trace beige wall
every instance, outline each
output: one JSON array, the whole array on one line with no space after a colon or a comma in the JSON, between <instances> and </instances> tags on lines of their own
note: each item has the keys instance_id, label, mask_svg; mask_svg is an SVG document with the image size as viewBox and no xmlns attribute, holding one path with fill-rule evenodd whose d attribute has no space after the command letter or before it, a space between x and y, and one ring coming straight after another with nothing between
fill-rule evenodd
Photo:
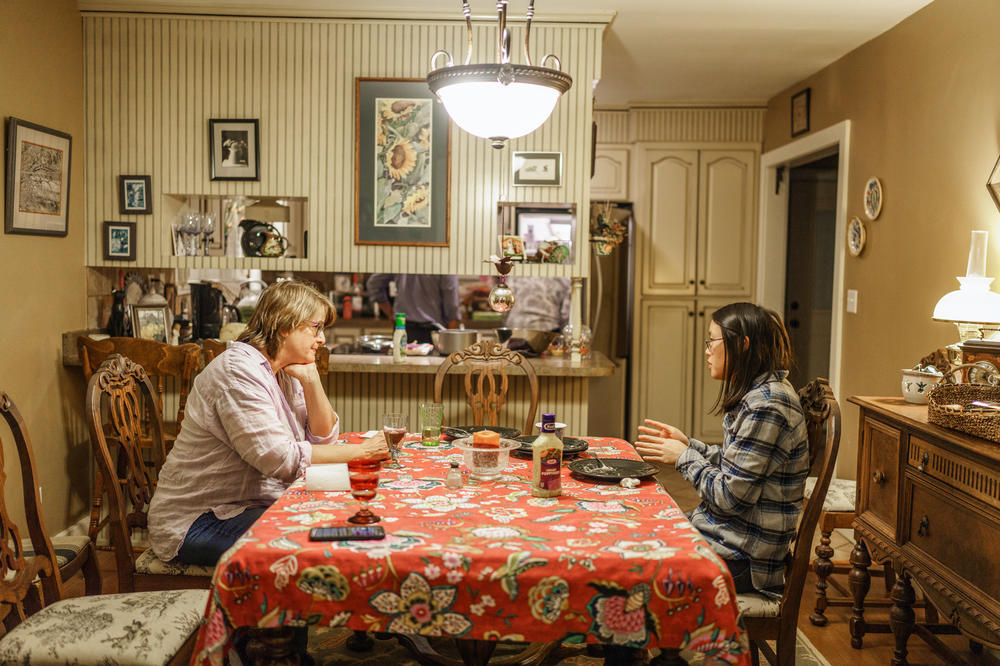
<instances>
[{"instance_id":1,"label":"beige wall","mask_svg":"<svg viewBox=\"0 0 1000 666\"><path fill-rule=\"evenodd\" d=\"M83 53L80 16L75 0L7 0L0 4L0 79L0 113L6 121L11 116L68 133L73 137L71 165L68 236L64 238L0 234L0 344L0 390L6 391L20 408L33 441L39 482L43 489L44 516L51 534L61 530L84 512L88 501L90 452L82 415L83 382L77 370L64 368L61 363L61 331L81 328L85 321L85 293L83 259L84 222ZM6 427L0 427L7 473L7 502L15 521L24 515L16 454Z\"/></svg>"},{"instance_id":2,"label":"beige wall","mask_svg":"<svg viewBox=\"0 0 1000 666\"><path fill-rule=\"evenodd\" d=\"M927 352L958 340L955 326L930 320L934 305L941 296L958 287L955 276L965 274L971 229L991 231L987 275L1000 276L1000 215L984 185L1000 151L1000 89L995 80L1000 50L993 26L1000 24L1000 4L994 0L937 0L917 14L769 101L765 133L765 152L789 143L790 95L811 86L811 129L815 131L849 118L851 122L848 215L863 217L862 190L867 179L876 175L883 185L884 203L880 218L867 224L868 243L861 257L846 257L845 288L859 290L859 314L845 314L841 395L900 395L900 368L911 366ZM840 452L842 473L849 476L856 462L857 407L843 404L845 443Z\"/></svg>"}]
</instances>

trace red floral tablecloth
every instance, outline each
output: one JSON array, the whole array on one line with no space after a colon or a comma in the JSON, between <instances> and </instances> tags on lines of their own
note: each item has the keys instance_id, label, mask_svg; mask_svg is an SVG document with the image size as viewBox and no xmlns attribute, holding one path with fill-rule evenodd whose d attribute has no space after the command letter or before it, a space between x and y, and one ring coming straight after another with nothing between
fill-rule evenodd
<instances>
[{"instance_id":1,"label":"red floral tablecloth","mask_svg":"<svg viewBox=\"0 0 1000 666\"><path fill-rule=\"evenodd\" d=\"M399 456L404 469L381 471L378 496L370 503L388 534L383 541L309 542L308 531L313 526L342 525L359 508L348 492L310 492L298 479L219 563L195 652L195 663L221 664L235 627L315 624L364 630L490 640L598 642L638 647L672 647L702 652L726 663L747 663L748 657L729 570L688 522L671 497L650 478L634 489L573 478L564 467L562 497L551 499L533 498L530 493L531 460L512 459L500 481L489 483L468 482L459 490L445 489L443 481L451 459L461 459L461 452L446 443L426 449L411 434ZM591 451L603 457L638 458L629 443L618 439L588 438Z\"/></svg>"}]
</instances>

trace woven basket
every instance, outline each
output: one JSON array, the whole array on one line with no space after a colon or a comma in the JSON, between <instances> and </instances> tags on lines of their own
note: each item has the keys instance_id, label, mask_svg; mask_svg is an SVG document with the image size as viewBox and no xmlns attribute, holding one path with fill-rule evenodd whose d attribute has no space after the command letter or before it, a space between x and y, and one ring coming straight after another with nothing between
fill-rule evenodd
<instances>
[{"instance_id":1,"label":"woven basket","mask_svg":"<svg viewBox=\"0 0 1000 666\"><path fill-rule=\"evenodd\" d=\"M928 400L928 421L933 424L957 430L995 442L1000 442L1000 413L992 410L979 412L951 412L944 409L944 405L960 405L967 410L973 401L985 401L1000 402L1000 387L965 384L955 385L938 385L930 392Z\"/></svg>"}]
</instances>

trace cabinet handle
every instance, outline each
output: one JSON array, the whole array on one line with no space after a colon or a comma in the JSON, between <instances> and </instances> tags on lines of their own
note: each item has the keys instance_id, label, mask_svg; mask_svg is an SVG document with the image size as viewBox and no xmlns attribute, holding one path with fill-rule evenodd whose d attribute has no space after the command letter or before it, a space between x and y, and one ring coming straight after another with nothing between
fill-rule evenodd
<instances>
[{"instance_id":1,"label":"cabinet handle","mask_svg":"<svg viewBox=\"0 0 1000 666\"><path fill-rule=\"evenodd\" d=\"M689 280L688 283L689 285L693 285L695 284L695 280L691 279L693 280Z\"/></svg>"},{"instance_id":2,"label":"cabinet handle","mask_svg":"<svg viewBox=\"0 0 1000 666\"><path fill-rule=\"evenodd\" d=\"M923 515L919 523L917 534L920 536L929 536L929 519L927 515Z\"/></svg>"},{"instance_id":3,"label":"cabinet handle","mask_svg":"<svg viewBox=\"0 0 1000 666\"><path fill-rule=\"evenodd\" d=\"M917 468L920 472L925 473L926 471L926 466L929 460L929 456L928 452L924 451L921 456L920 463Z\"/></svg>"},{"instance_id":4,"label":"cabinet handle","mask_svg":"<svg viewBox=\"0 0 1000 666\"><path fill-rule=\"evenodd\" d=\"M872 474L872 479L875 484L879 485L883 484L886 480L886 476L884 472L877 470Z\"/></svg>"},{"instance_id":5,"label":"cabinet handle","mask_svg":"<svg viewBox=\"0 0 1000 666\"><path fill-rule=\"evenodd\" d=\"M692 318L694 317L694 313L693 311L689 311L688 314L689 317Z\"/></svg>"},{"instance_id":6,"label":"cabinet handle","mask_svg":"<svg viewBox=\"0 0 1000 666\"><path fill-rule=\"evenodd\" d=\"M700 311L698 314L699 317L704 317L705 315L704 311Z\"/></svg>"},{"instance_id":7,"label":"cabinet handle","mask_svg":"<svg viewBox=\"0 0 1000 666\"><path fill-rule=\"evenodd\" d=\"M703 286L706 284L705 280L699 280L699 284Z\"/></svg>"}]
</instances>

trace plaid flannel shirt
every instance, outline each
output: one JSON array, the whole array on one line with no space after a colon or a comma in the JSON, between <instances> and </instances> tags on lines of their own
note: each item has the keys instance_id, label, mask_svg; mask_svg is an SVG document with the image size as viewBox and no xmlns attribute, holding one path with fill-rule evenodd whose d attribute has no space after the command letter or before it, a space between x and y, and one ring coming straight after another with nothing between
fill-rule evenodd
<instances>
[{"instance_id":1,"label":"plaid flannel shirt","mask_svg":"<svg viewBox=\"0 0 1000 666\"><path fill-rule=\"evenodd\" d=\"M796 392L786 379L786 371L769 375L761 375L736 408L726 413L724 419L724 443L720 448L691 438L689 448L677 459L676 468L696 489L703 501L691 514L690 521L705 537L716 552L726 559L750 559L753 586L771 597L783 586L786 560L803 504L803 489L809 466L807 433L803 412Z\"/></svg>"}]
</instances>

